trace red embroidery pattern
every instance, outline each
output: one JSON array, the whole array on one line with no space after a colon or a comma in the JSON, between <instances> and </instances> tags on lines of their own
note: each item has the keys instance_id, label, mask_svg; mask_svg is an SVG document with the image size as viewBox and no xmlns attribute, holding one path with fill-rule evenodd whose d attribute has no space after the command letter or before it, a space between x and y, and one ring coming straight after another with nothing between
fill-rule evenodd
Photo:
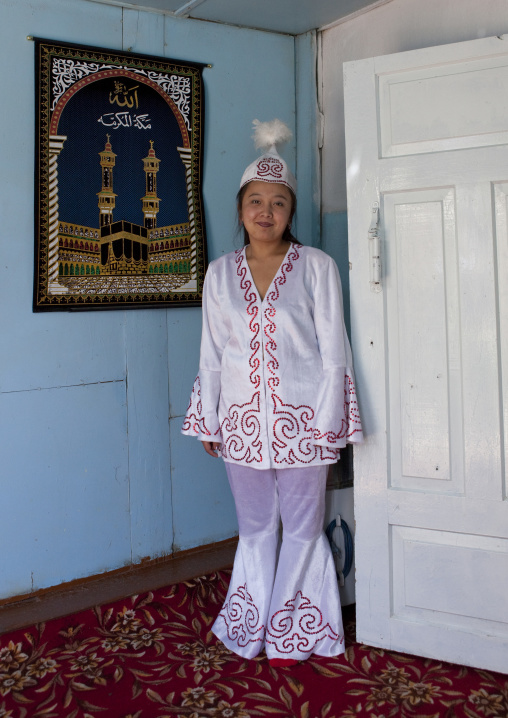
<instances>
[{"instance_id":1,"label":"red embroidery pattern","mask_svg":"<svg viewBox=\"0 0 508 718\"><path fill-rule=\"evenodd\" d=\"M355 434L362 434L362 429L358 405L355 386L353 379L349 374L345 374L345 414L348 419L347 438L351 437Z\"/></svg>"},{"instance_id":2,"label":"red embroidery pattern","mask_svg":"<svg viewBox=\"0 0 508 718\"><path fill-rule=\"evenodd\" d=\"M285 404L276 393L280 380L277 374L279 367L279 363L276 356L277 344L275 340L276 326L276 309L275 302L280 298L280 288L287 282L287 274L293 270L293 264L300 256L297 245L293 244L274 281L274 287L266 297L266 307L264 311L264 332L265 338L264 349L269 358L266 364L266 368L270 374L267 380L267 385L272 397L274 414L277 417L274 422L272 447L274 451L274 459L277 464L287 464L291 465L312 462L318 455L322 458L329 458L322 455L321 447L316 447L312 442L312 427L309 423L314 415L313 409L306 405L295 406L290 404ZM291 441L301 436L296 448L288 449L288 440Z\"/></svg>"},{"instance_id":3,"label":"red embroidery pattern","mask_svg":"<svg viewBox=\"0 0 508 718\"><path fill-rule=\"evenodd\" d=\"M228 600L224 605L219 615L223 618L226 626L228 638L236 642L239 647L244 647L252 642L263 641L265 625L260 625L260 620L259 611L253 601L252 596L248 593L246 584L237 588L236 592L231 594Z\"/></svg>"},{"instance_id":4,"label":"red embroidery pattern","mask_svg":"<svg viewBox=\"0 0 508 718\"><path fill-rule=\"evenodd\" d=\"M279 180L282 176L284 167L281 161L273 157L263 157L257 164L257 176L265 178L268 177L273 177L275 181Z\"/></svg>"},{"instance_id":5,"label":"red embroidery pattern","mask_svg":"<svg viewBox=\"0 0 508 718\"><path fill-rule=\"evenodd\" d=\"M309 464L318 457L322 460L336 458L336 454L325 447L318 447L313 444L313 431L311 422L314 417L314 411L310 406L306 405L295 406L291 404L285 404L276 392L280 382L278 375L279 363L276 357L277 344L274 337L276 330L276 309L275 302L280 298L280 288L287 282L287 274L293 270L293 262L300 258L298 246L293 244L274 282L274 288L266 297L267 306L264 312L264 333L266 338L264 346L265 351L270 357L266 365L270 374L267 384L272 396L274 416L272 447L274 451L274 459L276 464ZM288 442L293 444L292 448L288 448ZM294 441L299 438L298 443L295 447Z\"/></svg>"},{"instance_id":6,"label":"red embroidery pattern","mask_svg":"<svg viewBox=\"0 0 508 718\"><path fill-rule=\"evenodd\" d=\"M183 425L183 431L193 431L195 435L204 434L202 435L211 436L211 433L206 426L204 418L202 414L201 389L201 385L199 375L195 380L192 390L190 399ZM215 435L219 434L218 429L215 434Z\"/></svg>"},{"instance_id":7,"label":"red embroidery pattern","mask_svg":"<svg viewBox=\"0 0 508 718\"><path fill-rule=\"evenodd\" d=\"M221 431L223 439L222 450L222 457L238 461L245 461L249 464L262 461L261 449L259 411L260 413L260 391L254 393L250 402L240 405L234 404L229 407L228 414L224 419L221 425ZM247 445L242 437L253 437Z\"/></svg>"},{"instance_id":8,"label":"red embroidery pattern","mask_svg":"<svg viewBox=\"0 0 508 718\"><path fill-rule=\"evenodd\" d=\"M275 462L281 464L309 463L316 458L319 449L312 443L313 437L313 431L310 423L314 416L314 411L310 406L304 405L296 407L290 404L285 404L274 391L272 395L275 419L273 429L274 438L272 442ZM288 442L292 442L296 437L301 437L298 443L298 455L296 455L293 448L288 449Z\"/></svg>"},{"instance_id":9,"label":"red embroidery pattern","mask_svg":"<svg viewBox=\"0 0 508 718\"><path fill-rule=\"evenodd\" d=\"M251 354L249 358L249 365L251 369L250 378L251 383L257 388L260 388L261 378L258 372L261 362L258 355L261 345L259 334L260 330L260 325L257 319L259 309L257 303L257 294L255 290L252 290L252 282L246 278L247 268L244 263L244 252L238 249L236 258L237 268L237 274L240 279L240 286L244 293L245 302L248 302L247 313L251 318L249 324L252 335L250 344Z\"/></svg>"},{"instance_id":10,"label":"red embroidery pattern","mask_svg":"<svg viewBox=\"0 0 508 718\"><path fill-rule=\"evenodd\" d=\"M266 383L272 394L273 408L276 418L274 422L272 447L274 451L274 459L277 464L311 463L318 457L322 460L337 459L337 451L333 449L334 444L343 445L345 437L349 438L356 433L361 433L361 426L353 379L346 374L344 388L344 413L346 418L342 422L337 433L331 430L323 433L312 427L311 422L314 417L314 410L308 405L295 406L284 402L275 392L281 381L277 375L279 363L276 357L277 344L274 337L276 329L276 308L274 304L280 297L279 289L286 281L286 273L293 270L292 260L297 260L300 256L296 245L292 245L292 250L288 253L287 262L282 265L280 273L274 281L274 288L267 297L267 307L264 312L264 333L266 338L264 349L270 358L266 366L271 375ZM316 446L313 442L326 437L330 446ZM295 451L294 440L301 436ZM293 443L293 448L288 449L288 441Z\"/></svg>"},{"instance_id":11,"label":"red embroidery pattern","mask_svg":"<svg viewBox=\"0 0 508 718\"><path fill-rule=\"evenodd\" d=\"M323 617L321 611L315 606L311 604L310 600L298 591L294 599L287 601L284 609L278 611L271 617L265 640L270 644L274 646L278 653L291 654L296 652L311 653L319 641L328 638L334 641L339 639L342 644L345 638L336 633L328 623L323 624Z\"/></svg>"},{"instance_id":12,"label":"red embroidery pattern","mask_svg":"<svg viewBox=\"0 0 508 718\"><path fill-rule=\"evenodd\" d=\"M279 385L280 381L276 373L279 367L279 363L275 355L277 347L274 336L276 329L275 317L276 315L276 309L273 303L279 299L280 295L279 289L285 284L287 280L286 273L290 273L293 269L293 261L298 260L300 256L297 245L293 244L288 251L287 256L274 280L274 287L266 297L266 308L264 312L265 323L264 328L264 332L266 339L264 350L271 357L267 364L267 368L271 375L267 380L268 387L273 393Z\"/></svg>"},{"instance_id":13,"label":"red embroidery pattern","mask_svg":"<svg viewBox=\"0 0 508 718\"><path fill-rule=\"evenodd\" d=\"M249 402L242 404L233 404L229 407L227 415L222 422L221 429L223 440L221 451L223 458L238 461L245 461L249 464L262 462L262 442L260 438L260 392L256 391ZM261 362L259 357L261 344L260 339L260 324L258 320L259 307L257 301L257 293L252 288L252 282L246 277L247 271L244 261L244 253L240 248L236 254L237 273L247 306L247 313L250 318L249 327L252 333L250 344L251 354L249 358L250 376L251 384L258 390L262 381L259 372ZM247 444L244 439L249 437L251 441Z\"/></svg>"},{"instance_id":14,"label":"red embroidery pattern","mask_svg":"<svg viewBox=\"0 0 508 718\"><path fill-rule=\"evenodd\" d=\"M338 443L341 447L344 443L344 438L348 439L354 435L362 433L362 429L356 396L354 381L350 374L346 373L344 380L344 417L341 422L341 425L337 433L332 430L322 433L316 428L313 433L313 437L314 441L325 439L331 447Z\"/></svg>"},{"instance_id":15,"label":"red embroidery pattern","mask_svg":"<svg viewBox=\"0 0 508 718\"><path fill-rule=\"evenodd\" d=\"M344 406L346 418L336 430L331 429L323 432L312 425L314 410L311 406L286 404L277 393L280 383L276 336L276 305L281 290L300 255L298 245L292 244L273 282L272 287L265 298L263 313L263 348L265 355L266 384L272 404L274 417L271 444L276 465L310 464L316 460L336 460L339 447L345 444L345 439L362 432L352 378L346 375L344 391ZM223 439L222 452L223 458L250 463L263 461L260 418L260 407L261 393L257 390L248 403L231 405L221 427ZM251 334L249 363L251 384L258 390L261 386L261 324L259 320L260 309L257 292L247 274L248 270L244 249L239 249L236 254L237 273L247 306ZM328 446L318 446L314 443L325 437Z\"/></svg>"}]
</instances>

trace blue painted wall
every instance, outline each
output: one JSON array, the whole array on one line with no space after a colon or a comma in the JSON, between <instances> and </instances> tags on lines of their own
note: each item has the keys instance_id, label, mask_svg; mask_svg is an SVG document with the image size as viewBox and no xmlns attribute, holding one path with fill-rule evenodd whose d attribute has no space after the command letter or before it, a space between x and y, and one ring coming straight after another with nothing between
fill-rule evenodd
<instances>
[{"instance_id":1,"label":"blue painted wall","mask_svg":"<svg viewBox=\"0 0 508 718\"><path fill-rule=\"evenodd\" d=\"M321 217L321 248L335 260L340 273L343 295L345 323L350 336L350 313L349 280L348 239L348 234L347 211L333 212L323 213Z\"/></svg>"},{"instance_id":2,"label":"blue painted wall","mask_svg":"<svg viewBox=\"0 0 508 718\"><path fill-rule=\"evenodd\" d=\"M297 169L298 184L297 191L297 216L296 229L299 240L308 245L320 247L321 239L321 172L316 121L317 117L317 68L316 64L317 52L317 43L316 32L310 32L295 37L296 105Z\"/></svg>"},{"instance_id":3,"label":"blue painted wall","mask_svg":"<svg viewBox=\"0 0 508 718\"><path fill-rule=\"evenodd\" d=\"M0 45L5 66L1 81L0 206L0 385L0 599L204 544L222 540L236 534L236 520L222 462L208 458L196 441L180 436L180 427L197 367L201 313L199 308L32 314L33 248L33 155L34 151L33 44L24 38L29 35L214 64L203 72L206 91L206 121L203 189L210 260L234 248L235 196L242 170L255 156L250 132L252 119L282 118L296 130L295 40L291 37L136 11L80 0L0 0ZM300 41L297 54L303 84L301 121L312 127L312 39ZM306 191L299 205L300 221L316 244L316 208ZM298 150L299 175L312 171L312 145ZM286 156L294 167L297 148L287 147Z\"/></svg>"}]
</instances>

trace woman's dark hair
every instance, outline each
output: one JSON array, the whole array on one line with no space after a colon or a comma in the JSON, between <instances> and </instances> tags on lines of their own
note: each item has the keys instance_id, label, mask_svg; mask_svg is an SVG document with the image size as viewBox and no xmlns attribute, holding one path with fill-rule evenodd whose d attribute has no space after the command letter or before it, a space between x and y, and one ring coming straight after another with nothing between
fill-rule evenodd
<instances>
[{"instance_id":1,"label":"woman's dark hair","mask_svg":"<svg viewBox=\"0 0 508 718\"><path fill-rule=\"evenodd\" d=\"M239 219L240 213L244 195L247 189L249 183L246 183L239 191L236 197L238 221ZM291 188L287 187L291 197L291 209L289 221L291 223L296 212L296 207L297 201L294 193ZM288 225L285 230L282 238L283 240L292 242L300 245L301 244L291 232L289 225ZM244 247L249 244L249 237L244 225L243 228Z\"/></svg>"}]
</instances>

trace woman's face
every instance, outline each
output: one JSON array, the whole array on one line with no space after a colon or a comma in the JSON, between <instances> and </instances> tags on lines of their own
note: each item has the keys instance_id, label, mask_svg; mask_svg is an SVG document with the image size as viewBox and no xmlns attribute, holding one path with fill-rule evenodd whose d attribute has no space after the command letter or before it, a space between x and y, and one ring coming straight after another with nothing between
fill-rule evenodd
<instances>
[{"instance_id":1,"label":"woman's face","mask_svg":"<svg viewBox=\"0 0 508 718\"><path fill-rule=\"evenodd\" d=\"M239 212L239 219L243 223L251 242L268 242L275 243L280 242L291 218L293 201L290 191L285 185L254 180L247 185L243 195Z\"/></svg>"}]
</instances>

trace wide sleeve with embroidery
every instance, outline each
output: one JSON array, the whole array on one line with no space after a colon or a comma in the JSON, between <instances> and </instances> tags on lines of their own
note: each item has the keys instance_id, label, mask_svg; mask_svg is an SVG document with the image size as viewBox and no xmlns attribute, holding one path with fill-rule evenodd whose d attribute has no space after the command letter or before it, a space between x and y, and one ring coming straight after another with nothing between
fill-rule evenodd
<instances>
[{"instance_id":1,"label":"wide sleeve with embroidery","mask_svg":"<svg viewBox=\"0 0 508 718\"><path fill-rule=\"evenodd\" d=\"M196 437L199 441L220 441L220 425L217 411L220 397L221 373L221 364L222 354L228 340L228 334L217 297L216 281L213 261L208 268L203 287L202 314L202 329L199 371L194 383L189 404L183 424L182 429L183 434Z\"/></svg>"},{"instance_id":2,"label":"wide sleeve with embroidery","mask_svg":"<svg viewBox=\"0 0 508 718\"><path fill-rule=\"evenodd\" d=\"M355 389L351 350L344 323L341 285L339 273L335 262L328 257L327 264L316 283L314 295L314 320L323 372L315 405L315 413L313 421L313 441L316 445L337 448L342 448L348 443L362 442L363 437Z\"/></svg>"}]
</instances>

